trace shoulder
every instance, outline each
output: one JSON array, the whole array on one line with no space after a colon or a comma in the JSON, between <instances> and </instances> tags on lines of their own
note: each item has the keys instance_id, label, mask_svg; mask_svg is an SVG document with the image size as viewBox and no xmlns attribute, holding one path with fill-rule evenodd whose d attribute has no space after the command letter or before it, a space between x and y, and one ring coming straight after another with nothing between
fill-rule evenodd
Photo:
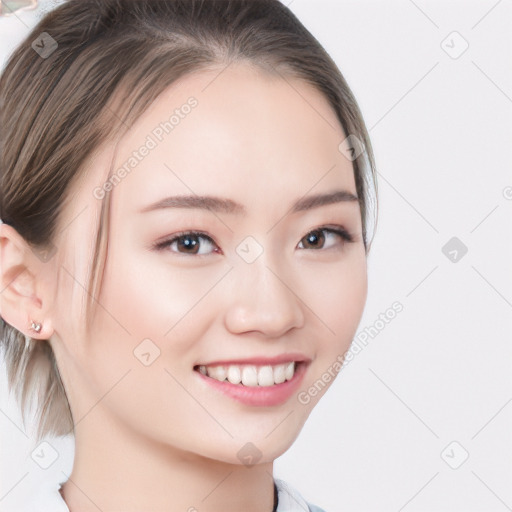
<instances>
[{"instance_id":1,"label":"shoulder","mask_svg":"<svg viewBox=\"0 0 512 512\"><path fill-rule=\"evenodd\" d=\"M300 494L300 493L285 481L276 478L274 479L278 492L278 501L277 512L302 512L306 511L313 512L327 512L317 506L307 502Z\"/></svg>"}]
</instances>

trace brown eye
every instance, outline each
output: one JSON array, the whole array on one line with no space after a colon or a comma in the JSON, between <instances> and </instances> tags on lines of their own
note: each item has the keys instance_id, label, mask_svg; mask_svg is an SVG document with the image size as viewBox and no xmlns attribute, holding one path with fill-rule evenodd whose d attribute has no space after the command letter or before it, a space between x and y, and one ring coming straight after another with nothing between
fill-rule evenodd
<instances>
[{"instance_id":1,"label":"brown eye","mask_svg":"<svg viewBox=\"0 0 512 512\"><path fill-rule=\"evenodd\" d=\"M325 243L325 237L322 230L315 230L310 233L305 237L302 239L305 241L306 247L304 248L317 248L323 246L323 243Z\"/></svg>"},{"instance_id":2,"label":"brown eye","mask_svg":"<svg viewBox=\"0 0 512 512\"><path fill-rule=\"evenodd\" d=\"M188 253L197 254L201 245L199 241L200 237L193 235L186 235L176 239L177 247L178 252L184 252Z\"/></svg>"},{"instance_id":3,"label":"brown eye","mask_svg":"<svg viewBox=\"0 0 512 512\"><path fill-rule=\"evenodd\" d=\"M332 239L332 237L337 237L342 240L342 245L347 242L352 242L353 240L352 236L347 231L342 228L337 229L331 228L320 228L312 231L303 238L300 243L304 243L304 249L325 249L326 240ZM337 243L335 242L328 245L327 250Z\"/></svg>"},{"instance_id":4,"label":"brown eye","mask_svg":"<svg viewBox=\"0 0 512 512\"><path fill-rule=\"evenodd\" d=\"M161 243L156 246L156 250L163 250L171 247L171 252L172 252L184 255L205 255L209 254L208 250L208 246L216 246L212 239L203 233L195 232L187 232L179 234L168 240Z\"/></svg>"}]
</instances>

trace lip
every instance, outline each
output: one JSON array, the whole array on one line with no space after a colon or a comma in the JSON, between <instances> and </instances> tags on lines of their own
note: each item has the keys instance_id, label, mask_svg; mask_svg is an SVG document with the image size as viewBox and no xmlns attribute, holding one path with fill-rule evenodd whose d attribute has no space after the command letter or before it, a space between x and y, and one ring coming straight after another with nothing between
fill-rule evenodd
<instances>
[{"instance_id":1,"label":"lip","mask_svg":"<svg viewBox=\"0 0 512 512\"><path fill-rule=\"evenodd\" d=\"M304 362L308 363L312 360L301 353L290 353L288 354L283 354L272 357L264 357L262 356L242 359L218 360L206 363L202 362L198 363L194 366L217 366L224 365L222 366L237 365L270 365L272 366L293 361L298 362Z\"/></svg>"},{"instance_id":2,"label":"lip","mask_svg":"<svg viewBox=\"0 0 512 512\"><path fill-rule=\"evenodd\" d=\"M257 406L261 407L282 405L292 396L299 386L303 379L310 361L302 360L290 359L288 355L286 360L281 359L278 363L256 363L253 361L270 361L266 358L260 358L248 360L242 360L247 364L279 364L279 362L292 361L297 361L295 372L293 378L280 384L275 384L271 386L244 386L240 384L233 384L226 381L222 382L203 374L196 370L193 371L206 385L238 402L251 406ZM230 364L238 364L231 361ZM209 366L215 366L212 362ZM274 357L272 361L277 360Z\"/></svg>"}]
</instances>

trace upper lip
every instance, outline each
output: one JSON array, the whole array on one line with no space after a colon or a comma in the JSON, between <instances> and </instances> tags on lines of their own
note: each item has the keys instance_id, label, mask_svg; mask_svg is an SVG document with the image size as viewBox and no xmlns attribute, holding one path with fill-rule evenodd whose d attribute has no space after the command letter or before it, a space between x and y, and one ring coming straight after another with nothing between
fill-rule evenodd
<instances>
[{"instance_id":1,"label":"upper lip","mask_svg":"<svg viewBox=\"0 0 512 512\"><path fill-rule=\"evenodd\" d=\"M261 356L249 358L230 359L218 360L205 363L201 363L195 366L213 366L248 365L268 365L272 366L293 361L298 362L304 362L308 363L312 360L303 354L295 353L291 353L287 354L283 354L272 357L267 357Z\"/></svg>"}]
</instances>

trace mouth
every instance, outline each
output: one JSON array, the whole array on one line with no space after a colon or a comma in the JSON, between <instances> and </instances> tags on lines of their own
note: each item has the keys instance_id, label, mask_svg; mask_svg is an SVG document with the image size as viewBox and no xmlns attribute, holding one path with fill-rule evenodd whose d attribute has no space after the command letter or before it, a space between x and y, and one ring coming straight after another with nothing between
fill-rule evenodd
<instances>
[{"instance_id":1,"label":"mouth","mask_svg":"<svg viewBox=\"0 0 512 512\"><path fill-rule=\"evenodd\" d=\"M194 370L206 392L213 392L212 398L222 395L247 406L265 407L278 406L285 404L298 389L305 375L309 361L281 361L277 364L268 364L268 361L260 361L260 364L244 364L240 363L226 364L196 365Z\"/></svg>"},{"instance_id":2,"label":"mouth","mask_svg":"<svg viewBox=\"0 0 512 512\"><path fill-rule=\"evenodd\" d=\"M289 361L274 365L264 364L259 365L255 364L201 365L195 365L194 371L222 383L228 383L238 386L255 388L277 386L289 381L293 381L294 376L308 364L304 361Z\"/></svg>"}]
</instances>

